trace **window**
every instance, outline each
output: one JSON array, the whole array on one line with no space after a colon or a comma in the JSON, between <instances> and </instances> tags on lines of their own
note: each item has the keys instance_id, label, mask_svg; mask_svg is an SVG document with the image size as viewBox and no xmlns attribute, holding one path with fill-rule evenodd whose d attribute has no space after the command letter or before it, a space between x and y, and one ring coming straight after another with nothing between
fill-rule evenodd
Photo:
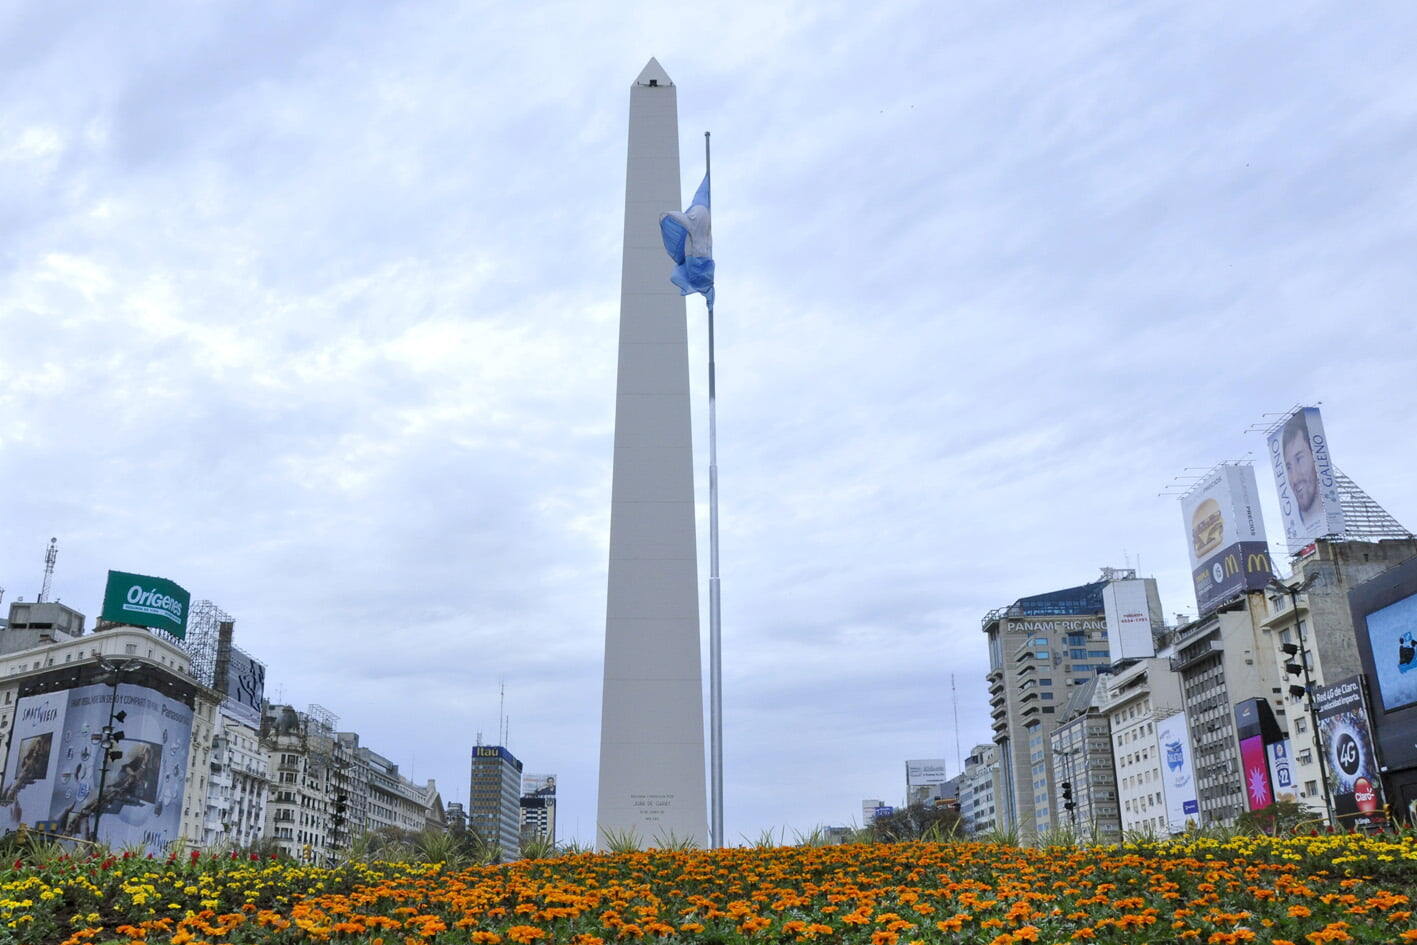
<instances>
[{"instance_id":1,"label":"window","mask_svg":"<svg viewBox=\"0 0 1417 945\"><path fill-rule=\"evenodd\" d=\"M1298 717L1295 721L1296 733L1303 733L1307 731L1307 720L1302 717Z\"/></svg>"},{"instance_id":2,"label":"window","mask_svg":"<svg viewBox=\"0 0 1417 945\"><path fill-rule=\"evenodd\" d=\"M137 644L125 644L125 655L136 655L137 649Z\"/></svg>"}]
</instances>

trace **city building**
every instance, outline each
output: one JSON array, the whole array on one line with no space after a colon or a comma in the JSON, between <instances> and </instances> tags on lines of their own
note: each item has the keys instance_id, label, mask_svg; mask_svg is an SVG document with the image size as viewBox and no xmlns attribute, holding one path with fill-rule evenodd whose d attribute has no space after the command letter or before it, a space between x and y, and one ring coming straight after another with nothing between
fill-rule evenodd
<instances>
[{"instance_id":1,"label":"city building","mask_svg":"<svg viewBox=\"0 0 1417 945\"><path fill-rule=\"evenodd\" d=\"M444 811L446 825L449 830L455 833L464 833L467 828L467 814L464 805L460 802L447 802Z\"/></svg>"},{"instance_id":2,"label":"city building","mask_svg":"<svg viewBox=\"0 0 1417 945\"><path fill-rule=\"evenodd\" d=\"M1025 841L1060 825L1059 812L1052 801L1057 794L1049 737L1059 721L1057 713L1074 687L1088 683L1098 673L1109 669L1111 661L1103 598L1107 578L1098 582L1023 598L986 614L981 627L988 640L990 667L987 677L994 734L1004 781L999 797L1003 805L1005 829L1015 828ZM1149 598L1156 599L1153 579L1145 579ZM1108 568L1105 575L1122 573Z\"/></svg>"},{"instance_id":3,"label":"city building","mask_svg":"<svg viewBox=\"0 0 1417 945\"><path fill-rule=\"evenodd\" d=\"M8 620L0 626L0 654L11 653L61 641L74 639L83 635L86 620L85 615L59 602L15 602L11 603Z\"/></svg>"},{"instance_id":4,"label":"city building","mask_svg":"<svg viewBox=\"0 0 1417 945\"><path fill-rule=\"evenodd\" d=\"M1002 799L1003 777L997 745L975 745L965 760L958 790L960 815L964 832L971 835L1007 830Z\"/></svg>"},{"instance_id":5,"label":"city building","mask_svg":"<svg viewBox=\"0 0 1417 945\"><path fill-rule=\"evenodd\" d=\"M1114 673L1104 678L1101 707L1108 722L1114 758L1120 828L1125 833L1147 833L1157 836L1165 836L1183 823L1169 823L1166 794L1167 776L1166 752L1159 741L1159 727L1164 720L1179 717L1179 726L1186 727L1180 677L1170 669L1169 651L1163 650L1156 658L1138 660L1115 669Z\"/></svg>"},{"instance_id":6,"label":"city building","mask_svg":"<svg viewBox=\"0 0 1417 945\"><path fill-rule=\"evenodd\" d=\"M1058 714L1058 726L1049 734L1053 782L1058 788L1052 803L1061 825L1095 842L1111 843L1121 840L1121 822L1118 811L1116 778L1107 717L1100 707L1101 676L1095 676L1073 688Z\"/></svg>"},{"instance_id":7,"label":"city building","mask_svg":"<svg viewBox=\"0 0 1417 945\"><path fill-rule=\"evenodd\" d=\"M1316 686L1338 681L1362 672L1349 594L1357 586L1374 579L1417 554L1417 539L1407 538L1367 540L1319 539L1296 554L1292 561L1293 573L1281 583L1287 590L1272 587L1266 594L1267 610L1259 628L1269 637L1270 653L1283 684L1294 777L1296 798L1318 816L1326 813L1324 779L1316 733L1308 706L1303 669L1307 664L1309 678ZM1296 611L1290 588L1299 589ZM1302 637L1303 657L1297 652ZM1286 666L1301 670L1297 673L1286 670Z\"/></svg>"},{"instance_id":8,"label":"city building","mask_svg":"<svg viewBox=\"0 0 1417 945\"><path fill-rule=\"evenodd\" d=\"M221 710L216 713L209 763L209 777L205 802L201 846L208 847L220 844L232 846L251 846L262 838L265 827L265 806L270 784L269 755L262 746L259 729L251 727Z\"/></svg>"},{"instance_id":9,"label":"city building","mask_svg":"<svg viewBox=\"0 0 1417 945\"><path fill-rule=\"evenodd\" d=\"M556 790L557 780L554 774L528 774L524 776L520 801L521 819L521 834L524 839L534 838L555 843L556 839L556 809L557 799Z\"/></svg>"},{"instance_id":10,"label":"city building","mask_svg":"<svg viewBox=\"0 0 1417 945\"><path fill-rule=\"evenodd\" d=\"M523 764L503 746L476 745L472 750L470 795L468 809L468 829L484 839L497 844L501 850L503 862L519 859L521 814L520 798Z\"/></svg>"},{"instance_id":11,"label":"city building","mask_svg":"<svg viewBox=\"0 0 1417 945\"><path fill-rule=\"evenodd\" d=\"M219 696L193 679L188 654L175 642L135 626L105 624L83 634L83 616L63 605L14 603L0 641L0 732L6 755L0 831L26 824L118 846L141 844L158 853L200 839L214 709ZM51 768L52 753L63 751L58 763ZM183 776L171 777L174 766ZM106 753L108 765L98 763Z\"/></svg>"},{"instance_id":12,"label":"city building","mask_svg":"<svg viewBox=\"0 0 1417 945\"><path fill-rule=\"evenodd\" d=\"M367 748L359 748L358 753L361 771L367 772L368 796L368 816L366 830L373 831L390 828L415 833L430 828L430 820L442 829L442 803L434 783L419 785L401 774L397 764ZM431 812L436 804L436 813Z\"/></svg>"},{"instance_id":13,"label":"city building","mask_svg":"<svg viewBox=\"0 0 1417 945\"><path fill-rule=\"evenodd\" d=\"M1269 611L1263 590L1251 590L1227 601L1213 612L1176 629L1171 645L1175 655L1169 659L1172 670L1180 675L1184 708L1189 726L1197 786L1198 822L1202 825L1234 823L1239 816L1250 809L1239 744L1235 707L1253 698L1267 702L1282 729L1286 724L1286 703L1282 679L1272 655L1272 638L1260 628Z\"/></svg>"},{"instance_id":14,"label":"city building","mask_svg":"<svg viewBox=\"0 0 1417 945\"><path fill-rule=\"evenodd\" d=\"M312 705L306 712L299 712L289 705L268 704L263 721L263 747L271 757L272 783L267 803L264 836L273 838L284 854L311 863L323 864L334 861L342 847L342 833L331 829L336 797L335 761L335 717L320 707ZM341 751L343 763L349 752Z\"/></svg>"}]
</instances>

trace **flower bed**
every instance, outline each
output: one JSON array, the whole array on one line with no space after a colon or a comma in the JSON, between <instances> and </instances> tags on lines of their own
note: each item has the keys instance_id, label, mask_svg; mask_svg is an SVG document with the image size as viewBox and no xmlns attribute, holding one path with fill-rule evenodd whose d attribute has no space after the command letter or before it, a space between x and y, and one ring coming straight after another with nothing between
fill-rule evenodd
<instances>
[{"instance_id":1,"label":"flower bed","mask_svg":"<svg viewBox=\"0 0 1417 945\"><path fill-rule=\"evenodd\" d=\"M318 868L283 861L204 856L163 862L133 857L64 859L37 866L18 861L0 874L0 943L276 943L320 941L397 945L425 943L605 945L624 942L787 943L799 942L907 945L913 942L1012 943L1097 942L1305 943L1417 941L1410 894L1417 885L1417 840L1337 835L1306 838L1196 839L1115 847L1033 849L960 842L583 855L450 872L438 865L380 863Z\"/></svg>"}]
</instances>

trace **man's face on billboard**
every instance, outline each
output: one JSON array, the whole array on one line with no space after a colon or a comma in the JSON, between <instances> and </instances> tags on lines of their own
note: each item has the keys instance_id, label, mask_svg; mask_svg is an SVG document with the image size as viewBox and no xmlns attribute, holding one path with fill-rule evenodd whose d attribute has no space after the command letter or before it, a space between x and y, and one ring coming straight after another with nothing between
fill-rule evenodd
<instances>
[{"instance_id":1,"label":"man's face on billboard","mask_svg":"<svg viewBox=\"0 0 1417 945\"><path fill-rule=\"evenodd\" d=\"M1306 433L1301 432L1286 440L1284 446L1284 458L1287 476L1300 511L1307 516L1315 508L1318 491L1317 473L1312 452Z\"/></svg>"}]
</instances>

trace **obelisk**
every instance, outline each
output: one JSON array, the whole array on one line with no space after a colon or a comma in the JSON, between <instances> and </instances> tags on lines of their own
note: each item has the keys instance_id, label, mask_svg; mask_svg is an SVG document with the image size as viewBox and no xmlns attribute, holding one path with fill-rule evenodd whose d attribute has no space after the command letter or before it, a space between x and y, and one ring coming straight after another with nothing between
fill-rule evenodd
<instances>
[{"instance_id":1,"label":"obelisk","mask_svg":"<svg viewBox=\"0 0 1417 945\"><path fill-rule=\"evenodd\" d=\"M681 206L676 89L662 67L652 58L631 86L621 295L598 804L598 844L633 834L643 845L689 839L707 846L703 708L686 303L669 278L673 264L661 243L659 214Z\"/></svg>"}]
</instances>

